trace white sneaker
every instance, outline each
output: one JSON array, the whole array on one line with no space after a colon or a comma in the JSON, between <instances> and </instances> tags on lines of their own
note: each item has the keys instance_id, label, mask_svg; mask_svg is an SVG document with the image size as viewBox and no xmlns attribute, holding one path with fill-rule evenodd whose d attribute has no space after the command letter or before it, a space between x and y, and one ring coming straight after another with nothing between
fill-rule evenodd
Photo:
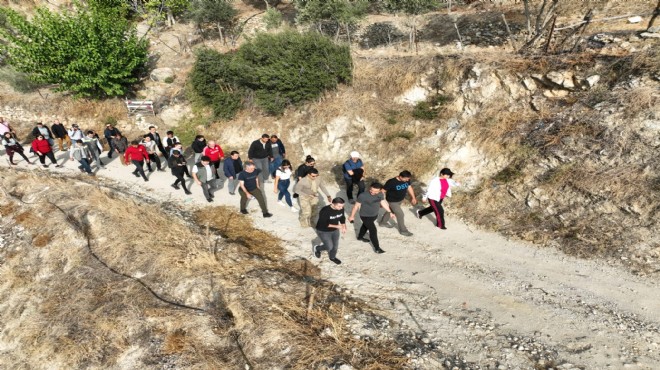
<instances>
[{"instance_id":1,"label":"white sneaker","mask_svg":"<svg viewBox=\"0 0 660 370\"><path fill-rule=\"evenodd\" d=\"M290 208L292 212L295 212L293 213L300 211L294 207L292 207Z\"/></svg>"},{"instance_id":2,"label":"white sneaker","mask_svg":"<svg viewBox=\"0 0 660 370\"><path fill-rule=\"evenodd\" d=\"M278 201L278 204L281 206L286 206L286 202L285 204L283 200L279 200L281 201Z\"/></svg>"}]
</instances>

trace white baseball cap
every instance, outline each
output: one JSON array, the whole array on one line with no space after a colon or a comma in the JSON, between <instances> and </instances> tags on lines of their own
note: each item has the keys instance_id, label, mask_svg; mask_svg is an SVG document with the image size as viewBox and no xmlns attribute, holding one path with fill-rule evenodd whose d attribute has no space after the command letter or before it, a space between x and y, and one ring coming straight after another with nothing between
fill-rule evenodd
<instances>
[{"instance_id":1,"label":"white baseball cap","mask_svg":"<svg viewBox=\"0 0 660 370\"><path fill-rule=\"evenodd\" d=\"M350 154L350 157L353 158L361 158L360 153L356 151L352 151Z\"/></svg>"}]
</instances>

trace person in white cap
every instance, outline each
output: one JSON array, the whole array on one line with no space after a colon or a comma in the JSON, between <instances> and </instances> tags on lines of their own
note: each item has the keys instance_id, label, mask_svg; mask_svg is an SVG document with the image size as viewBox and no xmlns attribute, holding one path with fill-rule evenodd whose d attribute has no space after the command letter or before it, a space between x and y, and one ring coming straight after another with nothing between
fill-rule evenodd
<instances>
[{"instance_id":1,"label":"person in white cap","mask_svg":"<svg viewBox=\"0 0 660 370\"><path fill-rule=\"evenodd\" d=\"M356 184L358 187L357 197L365 191L365 185L363 180L365 175L365 167L361 159L360 153L356 151L352 151L348 160L342 165L343 174L346 184L346 192L349 203L354 204L355 202L353 198L353 188Z\"/></svg>"}]
</instances>

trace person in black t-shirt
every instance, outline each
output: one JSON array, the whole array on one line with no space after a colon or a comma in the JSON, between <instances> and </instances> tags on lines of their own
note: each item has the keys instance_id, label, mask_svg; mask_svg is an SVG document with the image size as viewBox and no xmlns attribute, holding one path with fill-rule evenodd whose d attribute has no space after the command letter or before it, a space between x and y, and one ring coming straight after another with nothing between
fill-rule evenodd
<instances>
[{"instance_id":1,"label":"person in black t-shirt","mask_svg":"<svg viewBox=\"0 0 660 370\"><path fill-rule=\"evenodd\" d=\"M411 198L411 203L413 206L417 204L417 200L410 182L412 176L410 172L404 169L398 176L387 181L383 188L386 196L386 200L395 216L398 230L401 235L408 236L412 236L413 234L407 230L404 221L404 213L401 207L401 204L408 193ZM394 226L389 223L390 217L390 213L384 213L378 225L390 228Z\"/></svg>"},{"instance_id":2,"label":"person in black t-shirt","mask_svg":"<svg viewBox=\"0 0 660 370\"><path fill-rule=\"evenodd\" d=\"M243 171L238 174L237 178L239 182L240 208L240 212L244 214L248 214L247 207L248 200L256 198L262 211L264 217L272 217L272 214L268 212L267 206L261 189L260 180L261 171L255 168L255 164L250 161L245 164Z\"/></svg>"},{"instance_id":3,"label":"person in black t-shirt","mask_svg":"<svg viewBox=\"0 0 660 370\"><path fill-rule=\"evenodd\" d=\"M321 258L321 251L327 251L330 260L336 264L341 264L340 260L336 258L338 247L340 233L345 234L346 230L344 208L345 199L338 197L333 199L331 204L326 206L321 209L316 227L317 234L321 240L322 244L318 245L314 245L312 249L314 254L317 258Z\"/></svg>"}]
</instances>

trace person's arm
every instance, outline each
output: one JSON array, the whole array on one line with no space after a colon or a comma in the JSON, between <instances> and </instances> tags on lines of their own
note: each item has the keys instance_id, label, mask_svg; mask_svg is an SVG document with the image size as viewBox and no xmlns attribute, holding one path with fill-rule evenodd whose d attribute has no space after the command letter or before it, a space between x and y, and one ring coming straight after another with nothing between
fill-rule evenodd
<instances>
[{"instance_id":1,"label":"person's arm","mask_svg":"<svg viewBox=\"0 0 660 370\"><path fill-rule=\"evenodd\" d=\"M250 160L254 158L254 157L256 146L255 147L256 142L252 142L248 150L248 160Z\"/></svg>"},{"instance_id":2,"label":"person's arm","mask_svg":"<svg viewBox=\"0 0 660 370\"><path fill-rule=\"evenodd\" d=\"M225 155L223 150L220 145L218 145L219 151L219 158L221 161L224 160Z\"/></svg>"},{"instance_id":3,"label":"person's arm","mask_svg":"<svg viewBox=\"0 0 660 370\"><path fill-rule=\"evenodd\" d=\"M129 159L131 148L132 147L127 148L124 154L125 161L124 159L124 165L128 165Z\"/></svg>"},{"instance_id":4,"label":"person's arm","mask_svg":"<svg viewBox=\"0 0 660 370\"><path fill-rule=\"evenodd\" d=\"M196 165L193 169L192 174L194 180L196 184L200 185L201 186L202 184L198 177L197 176L198 167Z\"/></svg>"},{"instance_id":5,"label":"person's arm","mask_svg":"<svg viewBox=\"0 0 660 370\"><path fill-rule=\"evenodd\" d=\"M362 203L356 202L352 209L351 214L348 219L349 222L353 222L354 221L354 217L356 213L360 208Z\"/></svg>"},{"instance_id":6,"label":"person's arm","mask_svg":"<svg viewBox=\"0 0 660 370\"><path fill-rule=\"evenodd\" d=\"M395 219L396 218L394 213L391 210L387 201L383 199L380 202L381 207L385 209L386 211L386 212L390 213L390 216Z\"/></svg>"},{"instance_id":7,"label":"person's arm","mask_svg":"<svg viewBox=\"0 0 660 370\"><path fill-rule=\"evenodd\" d=\"M343 166L345 171L352 177L354 173L352 169L349 166L350 164L348 160L347 162L345 162Z\"/></svg>"},{"instance_id":8,"label":"person's arm","mask_svg":"<svg viewBox=\"0 0 660 370\"><path fill-rule=\"evenodd\" d=\"M339 229L342 234L345 234L347 230L345 214L342 214L341 218L339 220L339 224L340 228Z\"/></svg>"},{"instance_id":9,"label":"person's arm","mask_svg":"<svg viewBox=\"0 0 660 370\"><path fill-rule=\"evenodd\" d=\"M278 192L278 185L280 178L280 177L278 174L275 178L274 185L274 193L277 194Z\"/></svg>"},{"instance_id":10,"label":"person's arm","mask_svg":"<svg viewBox=\"0 0 660 370\"><path fill-rule=\"evenodd\" d=\"M328 202L331 202L332 198L330 194L325 186L323 181L319 178L319 189L326 195Z\"/></svg>"},{"instance_id":11,"label":"person's arm","mask_svg":"<svg viewBox=\"0 0 660 370\"><path fill-rule=\"evenodd\" d=\"M251 193L249 193L247 189L246 190L244 183L246 182L243 180L239 180L239 185L240 187L246 195L247 197L251 197Z\"/></svg>"},{"instance_id":12,"label":"person's arm","mask_svg":"<svg viewBox=\"0 0 660 370\"><path fill-rule=\"evenodd\" d=\"M417 204L417 200L415 195L414 190L412 187L413 186L409 186L407 190L407 191L411 198L411 203L413 206Z\"/></svg>"},{"instance_id":13,"label":"person's arm","mask_svg":"<svg viewBox=\"0 0 660 370\"><path fill-rule=\"evenodd\" d=\"M282 158L285 158L286 156L285 146L284 145L281 140L278 139L279 151Z\"/></svg>"},{"instance_id":14,"label":"person's arm","mask_svg":"<svg viewBox=\"0 0 660 370\"><path fill-rule=\"evenodd\" d=\"M70 156L70 160L74 161L72 160L74 160L74 155L73 155L75 148L76 147L71 147L69 151Z\"/></svg>"}]
</instances>

